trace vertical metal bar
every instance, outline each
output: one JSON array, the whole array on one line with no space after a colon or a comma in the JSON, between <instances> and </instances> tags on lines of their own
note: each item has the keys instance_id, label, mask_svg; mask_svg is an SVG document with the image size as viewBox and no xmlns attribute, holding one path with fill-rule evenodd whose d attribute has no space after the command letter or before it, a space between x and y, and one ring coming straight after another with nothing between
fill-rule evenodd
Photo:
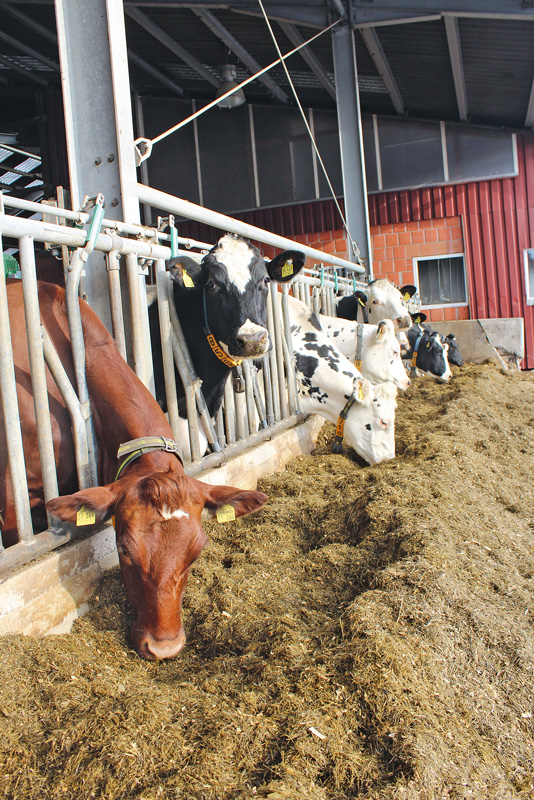
<instances>
[{"instance_id":1,"label":"vertical metal bar","mask_svg":"<svg viewBox=\"0 0 534 800\"><path fill-rule=\"evenodd\" d=\"M72 431L79 488L83 489L92 486L90 468L86 425L76 393L47 332L45 327L41 326L43 341L43 352L46 363L59 390L65 402L71 418Z\"/></svg>"},{"instance_id":2,"label":"vertical metal bar","mask_svg":"<svg viewBox=\"0 0 534 800\"><path fill-rule=\"evenodd\" d=\"M45 365L43 353L39 305L33 238L24 235L19 241L20 264L23 286L23 297L32 388L44 497L46 501L58 496L58 488L54 448L49 405ZM50 525L50 517L47 511L48 522Z\"/></svg>"},{"instance_id":3,"label":"vertical metal bar","mask_svg":"<svg viewBox=\"0 0 534 800\"><path fill-rule=\"evenodd\" d=\"M285 283L282 288L282 312L284 333L282 337L286 376L289 405L289 413L292 414L296 413L298 409L298 397L296 381L296 374L293 353L291 335L291 329L288 304L288 295L289 287Z\"/></svg>"},{"instance_id":4,"label":"vertical metal bar","mask_svg":"<svg viewBox=\"0 0 534 800\"><path fill-rule=\"evenodd\" d=\"M265 399L267 422L269 426L273 425L275 421L274 403L273 399L272 380L270 365L270 355L267 355L262 358L262 373Z\"/></svg>"},{"instance_id":5,"label":"vertical metal bar","mask_svg":"<svg viewBox=\"0 0 534 800\"><path fill-rule=\"evenodd\" d=\"M256 407L254 397L254 389L252 375L251 371L252 369L250 362L248 360L244 360L241 365L242 370L245 383L245 388L246 406L248 422L248 430L250 434L257 430Z\"/></svg>"},{"instance_id":6,"label":"vertical metal bar","mask_svg":"<svg viewBox=\"0 0 534 800\"><path fill-rule=\"evenodd\" d=\"M228 445L234 444L236 441L236 425L235 402L235 398L231 383L231 379L229 377L225 383L224 392L224 409L226 433L226 437Z\"/></svg>"},{"instance_id":7,"label":"vertical metal bar","mask_svg":"<svg viewBox=\"0 0 534 800\"><path fill-rule=\"evenodd\" d=\"M276 291L272 288L274 284L270 284L270 302L267 303L268 321L268 326L272 339L272 348L269 353L272 381L273 403L275 419L278 423L282 418L282 399L280 391L281 382L279 374L279 366L280 360L276 350L276 336L274 326L274 303L276 299L274 295Z\"/></svg>"},{"instance_id":8,"label":"vertical metal bar","mask_svg":"<svg viewBox=\"0 0 534 800\"><path fill-rule=\"evenodd\" d=\"M173 350L171 338L171 326L169 310L169 299L167 291L167 278L164 260L156 260L155 271L159 321L164 379L168 413L170 425L176 441L180 430Z\"/></svg>"},{"instance_id":9,"label":"vertical metal bar","mask_svg":"<svg viewBox=\"0 0 534 800\"><path fill-rule=\"evenodd\" d=\"M117 250L113 250L106 254L106 261L108 273L108 282L111 312L112 333L120 353L126 362L127 360L127 354L123 312L121 291L120 274L120 257Z\"/></svg>"},{"instance_id":10,"label":"vertical metal bar","mask_svg":"<svg viewBox=\"0 0 534 800\"><path fill-rule=\"evenodd\" d=\"M260 199L259 182L257 160L257 156L254 121L253 106L249 105L249 122L250 132L251 150L253 170L253 175L256 207L260 208Z\"/></svg>"},{"instance_id":11,"label":"vertical metal bar","mask_svg":"<svg viewBox=\"0 0 534 800\"><path fill-rule=\"evenodd\" d=\"M203 192L202 175L200 153L199 137L198 132L197 117L193 121L194 143L195 148L196 168L198 185L199 205L203 206L204 203L203 198ZM192 100L192 107L193 111L196 111L196 101Z\"/></svg>"},{"instance_id":12,"label":"vertical metal bar","mask_svg":"<svg viewBox=\"0 0 534 800\"><path fill-rule=\"evenodd\" d=\"M134 369L137 375L144 384L148 387L148 380L145 353L145 339L142 318L142 310L140 284L139 268L137 255L129 253L126 257L126 268L130 301L133 347L134 365Z\"/></svg>"},{"instance_id":13,"label":"vertical metal bar","mask_svg":"<svg viewBox=\"0 0 534 800\"><path fill-rule=\"evenodd\" d=\"M28 493L22 436L18 406L15 373L14 369L6 285L3 263L0 272L0 390L6 437L8 461L11 479L12 490L19 540L27 542L31 541L33 537L33 531ZM0 235L0 252L3 252L1 233ZM0 212L3 210L0 197Z\"/></svg>"}]
</instances>

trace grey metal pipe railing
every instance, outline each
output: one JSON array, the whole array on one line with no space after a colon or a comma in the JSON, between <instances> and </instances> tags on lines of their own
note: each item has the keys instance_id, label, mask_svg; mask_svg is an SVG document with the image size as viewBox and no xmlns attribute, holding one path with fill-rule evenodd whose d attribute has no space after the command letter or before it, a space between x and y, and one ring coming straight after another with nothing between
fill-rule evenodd
<instances>
[{"instance_id":1,"label":"grey metal pipe railing","mask_svg":"<svg viewBox=\"0 0 534 800\"><path fill-rule=\"evenodd\" d=\"M345 268L360 273L365 273L364 267L351 262L315 249L303 244L297 244L293 241L284 237L266 231L249 224L165 193L142 184L138 184L138 196L140 202L227 231L239 234L251 239L283 249L297 249L314 259Z\"/></svg>"},{"instance_id":2,"label":"grey metal pipe railing","mask_svg":"<svg viewBox=\"0 0 534 800\"><path fill-rule=\"evenodd\" d=\"M122 302L122 296L120 278L120 256L118 250L111 250L109 253L105 254L110 302L111 320L114 339L121 355L127 362L127 353Z\"/></svg>"},{"instance_id":3,"label":"grey metal pipe railing","mask_svg":"<svg viewBox=\"0 0 534 800\"><path fill-rule=\"evenodd\" d=\"M78 398L69 378L44 326L41 326L43 350L45 361L56 384L64 400L71 419L75 456L79 488L89 488L92 484L92 479L89 458L86 423Z\"/></svg>"},{"instance_id":4,"label":"grey metal pipe railing","mask_svg":"<svg viewBox=\"0 0 534 800\"><path fill-rule=\"evenodd\" d=\"M0 271L0 390L5 429L8 460L17 528L21 541L26 542L31 541L33 533L25 465L22 436L17 398L17 392L12 348L5 274L3 267ZM1 231L0 233L0 251L3 252Z\"/></svg>"},{"instance_id":5,"label":"grey metal pipe railing","mask_svg":"<svg viewBox=\"0 0 534 800\"><path fill-rule=\"evenodd\" d=\"M26 326L26 332L32 387L33 400L39 448L44 497L46 501L58 496L58 484L50 413L45 365L43 351L38 292L33 238L26 236L19 239L19 249L23 291L23 298ZM48 522L50 525L50 517L47 511Z\"/></svg>"}]
</instances>

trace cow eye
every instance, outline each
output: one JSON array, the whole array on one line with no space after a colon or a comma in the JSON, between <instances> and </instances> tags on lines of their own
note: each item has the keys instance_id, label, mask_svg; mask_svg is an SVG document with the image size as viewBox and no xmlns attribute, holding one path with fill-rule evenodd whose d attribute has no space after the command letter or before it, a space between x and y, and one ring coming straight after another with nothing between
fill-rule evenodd
<instances>
[{"instance_id":1,"label":"cow eye","mask_svg":"<svg viewBox=\"0 0 534 800\"><path fill-rule=\"evenodd\" d=\"M211 291L215 291L217 287L217 286L214 280L213 279L209 279L206 284L206 288L210 290Z\"/></svg>"},{"instance_id":2,"label":"cow eye","mask_svg":"<svg viewBox=\"0 0 534 800\"><path fill-rule=\"evenodd\" d=\"M372 300L373 304L378 304L379 301L375 299Z\"/></svg>"},{"instance_id":3,"label":"cow eye","mask_svg":"<svg viewBox=\"0 0 534 800\"><path fill-rule=\"evenodd\" d=\"M265 276L263 280L263 284L267 286L271 281L270 277L268 275L266 276Z\"/></svg>"}]
</instances>

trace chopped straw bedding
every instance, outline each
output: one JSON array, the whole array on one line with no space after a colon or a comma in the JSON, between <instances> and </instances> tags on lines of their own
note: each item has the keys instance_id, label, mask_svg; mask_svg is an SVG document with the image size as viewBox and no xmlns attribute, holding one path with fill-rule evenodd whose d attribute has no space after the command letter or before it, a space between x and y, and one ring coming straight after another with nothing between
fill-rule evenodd
<instances>
[{"instance_id":1,"label":"chopped straw bedding","mask_svg":"<svg viewBox=\"0 0 534 800\"><path fill-rule=\"evenodd\" d=\"M534 374L502 372L491 364L458 369L450 386L420 379L398 400L396 460L373 467L366 466L349 450L332 455L333 425L324 427L314 455L293 459L284 472L264 479L260 486L271 498L259 513L226 525L207 525L210 543L192 568L184 604L188 643L182 655L171 662L145 663L128 646L131 611L117 571L107 574L86 616L75 623L72 634L41 639L13 636L2 639L0 714L0 796L20 800L69 798L219 800L259 797L274 800L392 800L505 800L534 797Z\"/></svg>"}]
</instances>

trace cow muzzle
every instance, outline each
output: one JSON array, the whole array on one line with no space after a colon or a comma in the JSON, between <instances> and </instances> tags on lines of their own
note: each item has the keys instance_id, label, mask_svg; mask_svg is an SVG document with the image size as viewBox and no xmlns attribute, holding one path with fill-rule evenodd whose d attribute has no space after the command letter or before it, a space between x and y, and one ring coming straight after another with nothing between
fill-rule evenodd
<instances>
[{"instance_id":1,"label":"cow muzzle","mask_svg":"<svg viewBox=\"0 0 534 800\"><path fill-rule=\"evenodd\" d=\"M271 344L269 334L265 327L251 323L248 320L237 332L235 338L239 357L244 358L258 357L264 355L270 348Z\"/></svg>"},{"instance_id":2,"label":"cow muzzle","mask_svg":"<svg viewBox=\"0 0 534 800\"><path fill-rule=\"evenodd\" d=\"M407 330L411 327L412 323L412 318L408 315L404 315L398 317L394 320L396 329L400 331Z\"/></svg>"},{"instance_id":3,"label":"cow muzzle","mask_svg":"<svg viewBox=\"0 0 534 800\"><path fill-rule=\"evenodd\" d=\"M157 661L172 658L178 655L184 647L186 639L185 633L183 627L176 638L160 640L155 638L150 633L145 633L139 637L139 642L135 644L135 648L140 656L148 660L152 660Z\"/></svg>"}]
</instances>

